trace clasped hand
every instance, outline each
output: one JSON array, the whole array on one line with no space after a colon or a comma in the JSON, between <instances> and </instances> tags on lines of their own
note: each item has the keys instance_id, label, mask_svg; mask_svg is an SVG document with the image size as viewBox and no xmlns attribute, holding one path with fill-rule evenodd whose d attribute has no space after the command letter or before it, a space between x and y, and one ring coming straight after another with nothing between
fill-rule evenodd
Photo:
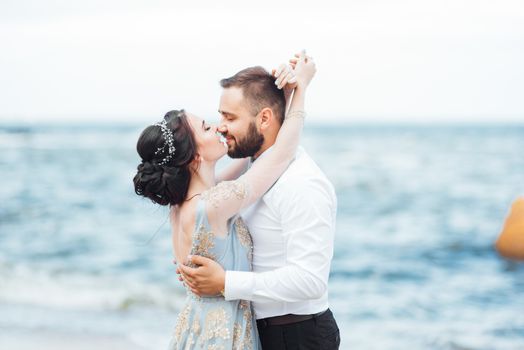
<instances>
[{"instance_id":1,"label":"clasped hand","mask_svg":"<svg viewBox=\"0 0 524 350\"><path fill-rule=\"evenodd\" d=\"M194 268L181 263L177 268L176 272L180 275L179 280L184 282L189 289L195 294L199 296L209 296L221 294L225 286L225 272L221 265L211 259L195 255L188 257L188 262L198 266Z\"/></svg>"}]
</instances>

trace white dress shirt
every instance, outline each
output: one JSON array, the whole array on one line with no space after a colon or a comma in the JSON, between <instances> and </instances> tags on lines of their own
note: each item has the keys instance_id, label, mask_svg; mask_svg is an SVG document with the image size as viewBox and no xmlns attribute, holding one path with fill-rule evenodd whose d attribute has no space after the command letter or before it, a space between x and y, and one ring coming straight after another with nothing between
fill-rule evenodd
<instances>
[{"instance_id":1,"label":"white dress shirt","mask_svg":"<svg viewBox=\"0 0 524 350\"><path fill-rule=\"evenodd\" d=\"M233 271L226 271L225 286L225 300L252 300L257 319L288 314L312 314L320 312L328 308L328 280L333 250L337 202L333 186L323 173L302 147L299 147L295 159L271 189L260 199L241 213L251 233L254 245L253 262L253 272ZM270 152L271 148L263 153L259 158Z\"/></svg>"}]
</instances>

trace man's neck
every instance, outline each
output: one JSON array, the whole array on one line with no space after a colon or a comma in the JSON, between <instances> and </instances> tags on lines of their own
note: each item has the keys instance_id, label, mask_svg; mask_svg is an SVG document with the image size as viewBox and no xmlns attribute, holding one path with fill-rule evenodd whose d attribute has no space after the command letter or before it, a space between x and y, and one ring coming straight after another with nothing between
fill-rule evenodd
<instances>
[{"instance_id":1,"label":"man's neck","mask_svg":"<svg viewBox=\"0 0 524 350\"><path fill-rule=\"evenodd\" d=\"M267 150L272 147L275 141L275 139L274 139L270 141L272 142L266 142L269 140L266 140L262 145L258 152L257 152L251 157L252 161L254 161Z\"/></svg>"}]
</instances>

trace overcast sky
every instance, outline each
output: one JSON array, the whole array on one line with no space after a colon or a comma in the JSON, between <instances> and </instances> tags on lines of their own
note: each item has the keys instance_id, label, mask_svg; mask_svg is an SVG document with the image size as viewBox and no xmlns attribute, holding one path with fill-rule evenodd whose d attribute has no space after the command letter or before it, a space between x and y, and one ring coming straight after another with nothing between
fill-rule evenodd
<instances>
[{"instance_id":1,"label":"overcast sky","mask_svg":"<svg viewBox=\"0 0 524 350\"><path fill-rule=\"evenodd\" d=\"M166 111L182 107L211 120L218 118L219 80L247 66L261 65L269 69L288 59L295 52L305 47L316 60L318 71L310 89L307 106L311 119L337 121L524 121L524 2L520 0L466 0L410 1L366 0L294 2L262 1L255 7L248 1L194 1L165 1L95 0L39 1L0 0L0 116L1 120L126 120L149 121L159 119Z\"/></svg>"}]
</instances>

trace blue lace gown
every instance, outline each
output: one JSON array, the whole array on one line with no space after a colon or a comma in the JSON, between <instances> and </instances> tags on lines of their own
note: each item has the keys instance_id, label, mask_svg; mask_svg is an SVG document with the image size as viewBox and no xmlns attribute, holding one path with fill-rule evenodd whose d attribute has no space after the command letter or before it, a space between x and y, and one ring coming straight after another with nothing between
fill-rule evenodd
<instances>
[{"instance_id":1,"label":"blue lace gown","mask_svg":"<svg viewBox=\"0 0 524 350\"><path fill-rule=\"evenodd\" d=\"M235 349L261 349L256 326L256 320L250 302L242 300L226 301L223 296L199 297L187 289L187 296L185 305L178 316L168 350L197 349L224 350ZM192 238L193 242L191 254L210 258L221 264L226 270L251 271L252 251L252 240L247 227L240 217L233 217L228 222L228 234L224 237L216 236L212 231L208 221L205 209L205 201L198 199L195 230Z\"/></svg>"}]
</instances>

